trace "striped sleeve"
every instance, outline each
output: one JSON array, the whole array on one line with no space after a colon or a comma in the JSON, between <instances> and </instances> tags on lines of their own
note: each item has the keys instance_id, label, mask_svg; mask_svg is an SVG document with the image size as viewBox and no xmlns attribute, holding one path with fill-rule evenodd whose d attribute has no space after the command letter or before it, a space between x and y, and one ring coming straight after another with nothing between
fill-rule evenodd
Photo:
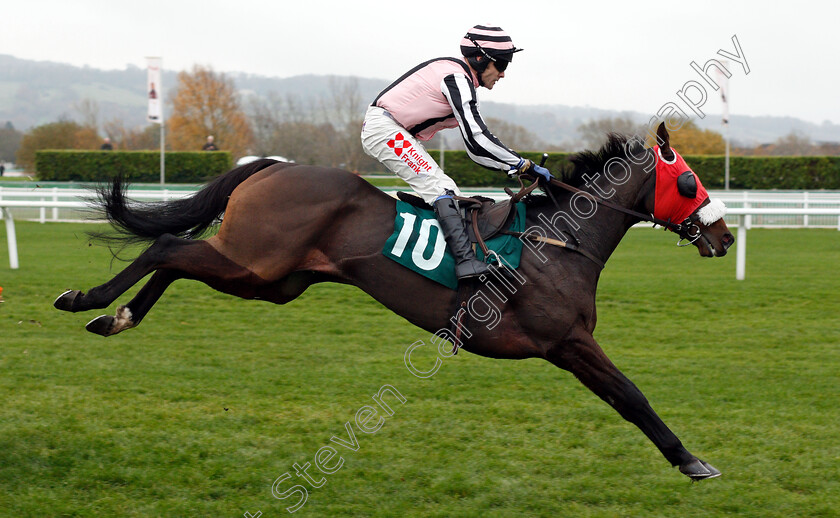
<instances>
[{"instance_id":1,"label":"striped sleeve","mask_svg":"<svg viewBox=\"0 0 840 518\"><path fill-rule=\"evenodd\" d=\"M479 112L475 89L471 81L463 74L456 73L448 75L441 81L441 90L451 106L463 137L468 154L473 161L489 169L507 171L519 164L521 157L503 144L488 129Z\"/></svg>"}]
</instances>

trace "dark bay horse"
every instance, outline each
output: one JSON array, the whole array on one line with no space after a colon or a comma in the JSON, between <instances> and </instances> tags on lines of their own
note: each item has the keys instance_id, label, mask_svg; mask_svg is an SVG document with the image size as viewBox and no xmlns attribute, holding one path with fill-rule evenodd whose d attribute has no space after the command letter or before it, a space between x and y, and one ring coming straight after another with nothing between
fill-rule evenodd
<instances>
[{"instance_id":1,"label":"dark bay horse","mask_svg":"<svg viewBox=\"0 0 840 518\"><path fill-rule=\"evenodd\" d=\"M261 299L282 305L296 298L314 283L335 282L355 285L413 324L433 333L449 327L459 293L404 268L382 254L383 244L394 230L395 200L351 173L342 170L261 160L237 168L215 179L190 198L156 203L128 204L120 179L100 192L101 208L125 241L151 242L150 246L113 279L86 292L70 290L57 297L55 308L73 312L105 308L149 273L154 274L132 300L118 308L115 316L101 316L88 323L87 330L107 337L138 325L172 281L184 278L201 281L217 290L248 299ZM463 349L486 357L516 359L541 357L568 371L627 420L639 427L671 464L695 481L720 475L718 470L691 454L652 409L642 392L617 369L594 339L596 288L602 266L638 217L589 202L567 191L545 186L552 196L530 196L526 222L529 234L573 236L588 255L539 242L526 247L514 283L516 290L495 299L499 315L493 325L470 325ZM601 197L609 193L612 204L653 215L657 196L654 151L633 140L613 134L605 147L597 153L587 152L574 156L571 184ZM734 240L719 215L715 221L695 217L709 202L708 198L693 212L690 235L701 256L722 256ZM673 156L664 126L659 127L661 156ZM197 238L224 214L218 234L203 240ZM621 175L603 168L621 161Z\"/></svg>"}]
</instances>

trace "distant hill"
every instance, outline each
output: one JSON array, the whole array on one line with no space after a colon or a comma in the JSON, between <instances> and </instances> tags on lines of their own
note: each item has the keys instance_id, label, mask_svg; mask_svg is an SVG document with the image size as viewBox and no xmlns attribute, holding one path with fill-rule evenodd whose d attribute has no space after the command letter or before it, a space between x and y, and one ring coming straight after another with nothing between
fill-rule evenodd
<instances>
[{"instance_id":1,"label":"distant hill","mask_svg":"<svg viewBox=\"0 0 840 518\"><path fill-rule=\"evenodd\" d=\"M482 111L485 115L507 120L526 127L535 132L550 143L570 142L580 137L575 130L583 123L595 119L622 117L630 119L641 124L648 124L652 115L638 112L608 110L590 107L575 107L560 105L519 105L482 102ZM774 142L779 138L794 132L809 137L817 143L840 142L840 125L828 123L816 124L792 117L731 115L730 120L730 135L733 145L754 147L761 144ZM723 132L720 114L709 114L703 119L693 120L700 128Z\"/></svg>"},{"instance_id":2,"label":"distant hill","mask_svg":"<svg viewBox=\"0 0 840 518\"><path fill-rule=\"evenodd\" d=\"M25 60L0 54L0 125L10 120L16 129L21 130L63 118L76 119L80 116L76 106L87 98L95 101L99 108L99 123L113 119L123 119L129 127L145 125L146 103L145 88L146 70L132 65L123 70L102 70L51 62ZM238 73L228 73L242 93L264 96L272 92L282 95L292 94L304 100L325 95L329 92L329 76L306 75L287 78L274 78ZM385 80L357 78L362 98L371 99L388 84ZM177 72L164 70L163 81L165 92L177 85Z\"/></svg>"},{"instance_id":3,"label":"distant hill","mask_svg":"<svg viewBox=\"0 0 840 518\"><path fill-rule=\"evenodd\" d=\"M121 118L129 127L145 125L145 70L129 64L125 70L102 70L52 62L25 60L0 54L0 124L10 121L18 131L64 118L79 119L77 105L86 99L94 100L99 108L99 122ZM496 103L484 101L481 106L485 117L499 118L525 127L547 142L555 144L574 142L579 138L576 130L579 125L593 119L622 116L645 124L650 118L650 114L558 105L524 105ZM819 125L791 117L758 117L734 115L730 118L732 143L751 146L771 142L794 131L809 137L817 142L840 142L840 125L827 123ZM303 100L328 95L330 75L305 75L286 78L269 77L232 72L227 72L243 94L264 96L272 92L281 95L293 94ZM389 83L385 80L356 77L362 99L372 99ZM720 115L709 115L704 119L695 121L700 127L720 131ZM176 72L164 71L164 87L168 89L176 85Z\"/></svg>"},{"instance_id":4,"label":"distant hill","mask_svg":"<svg viewBox=\"0 0 840 518\"><path fill-rule=\"evenodd\" d=\"M60 118L77 119L76 104L87 98L94 100L98 103L101 117L105 119L121 118L133 125L139 125L145 121L145 99L143 91L147 71L132 65L121 71L108 71L49 62L22 60L6 55L0 55L0 122L11 121L17 130L25 130L33 126L55 121ZM165 73L165 79L170 85L175 82L175 73Z\"/></svg>"}]
</instances>

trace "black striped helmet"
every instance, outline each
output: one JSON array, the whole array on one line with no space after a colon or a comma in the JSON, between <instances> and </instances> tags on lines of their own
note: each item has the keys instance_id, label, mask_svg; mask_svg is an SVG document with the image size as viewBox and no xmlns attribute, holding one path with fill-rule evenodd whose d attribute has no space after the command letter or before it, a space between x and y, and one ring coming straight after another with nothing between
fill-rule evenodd
<instances>
[{"instance_id":1,"label":"black striped helmet","mask_svg":"<svg viewBox=\"0 0 840 518\"><path fill-rule=\"evenodd\" d=\"M513 54L522 50L515 47L510 36L504 30L499 27L488 25L476 25L470 29L462 39L460 45L462 55L468 59L483 55L490 61L503 61L508 62L512 61ZM486 60L481 68L484 68L488 65Z\"/></svg>"}]
</instances>

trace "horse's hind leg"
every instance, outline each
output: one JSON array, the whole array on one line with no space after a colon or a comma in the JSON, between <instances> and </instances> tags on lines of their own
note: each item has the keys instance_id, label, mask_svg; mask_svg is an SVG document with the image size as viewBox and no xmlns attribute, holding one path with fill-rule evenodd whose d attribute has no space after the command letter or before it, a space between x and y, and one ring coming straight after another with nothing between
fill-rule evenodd
<instances>
[{"instance_id":1,"label":"horse's hind leg","mask_svg":"<svg viewBox=\"0 0 840 518\"><path fill-rule=\"evenodd\" d=\"M87 331L104 336L110 336L138 325L172 282L184 277L183 272L161 268L153 274L151 278L128 304L117 307L115 316L103 315L90 321L86 326ZM320 282L321 278L313 272L295 272L280 280L269 284L247 287L239 283L236 290L231 290L232 283L218 283L207 277L199 278L195 275L194 280L200 280L225 292L247 298L258 298L279 304L283 304L297 298L314 282Z\"/></svg>"},{"instance_id":2,"label":"horse's hind leg","mask_svg":"<svg viewBox=\"0 0 840 518\"><path fill-rule=\"evenodd\" d=\"M108 282L93 288L86 293L78 290L69 290L61 294L53 303L56 308L65 311L75 312L106 308L125 292L158 267L171 252L173 246L177 246L179 241L186 241L167 234L159 238L129 265Z\"/></svg>"},{"instance_id":3,"label":"horse's hind leg","mask_svg":"<svg viewBox=\"0 0 840 518\"><path fill-rule=\"evenodd\" d=\"M718 470L688 452L674 433L668 428L651 407L644 395L609 359L591 335L581 332L579 338L574 338L549 351L548 358L554 364L572 373L588 388L615 409L623 418L639 427L658 448L671 464L679 467L680 471L694 480L717 477L721 474Z\"/></svg>"},{"instance_id":4,"label":"horse's hind leg","mask_svg":"<svg viewBox=\"0 0 840 518\"><path fill-rule=\"evenodd\" d=\"M158 270L146 285L128 305L119 307L115 316L102 316L90 322L86 329L97 334L108 336L136 325L173 281L179 278L188 278L201 281L221 291L246 298L252 298L261 284L267 283L249 270L227 258L206 241L188 240L165 234L111 281L93 289L87 294L78 291L66 292L55 301L56 308L71 311L82 311L90 309L107 307L120 295L150 272Z\"/></svg>"},{"instance_id":5,"label":"horse's hind leg","mask_svg":"<svg viewBox=\"0 0 840 518\"><path fill-rule=\"evenodd\" d=\"M142 319L161 296L168 286L180 277L174 270L158 270L129 303L118 307L114 316L102 315L92 320L85 326L87 331L104 336L109 336L138 325Z\"/></svg>"}]
</instances>

